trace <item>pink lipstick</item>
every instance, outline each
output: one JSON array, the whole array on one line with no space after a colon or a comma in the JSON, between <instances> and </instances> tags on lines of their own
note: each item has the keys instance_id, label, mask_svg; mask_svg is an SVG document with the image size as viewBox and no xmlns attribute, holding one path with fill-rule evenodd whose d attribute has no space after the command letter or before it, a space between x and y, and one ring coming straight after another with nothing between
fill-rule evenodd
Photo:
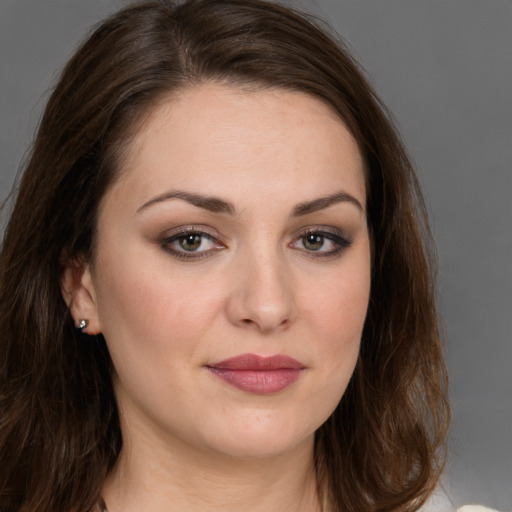
<instances>
[{"instance_id":1,"label":"pink lipstick","mask_svg":"<svg viewBox=\"0 0 512 512\"><path fill-rule=\"evenodd\" d=\"M250 354L243 354L219 362L207 365L207 369L226 382L243 391L261 395L277 393L294 383L300 376L305 367L299 362L289 356L277 355L266 357Z\"/></svg>"}]
</instances>

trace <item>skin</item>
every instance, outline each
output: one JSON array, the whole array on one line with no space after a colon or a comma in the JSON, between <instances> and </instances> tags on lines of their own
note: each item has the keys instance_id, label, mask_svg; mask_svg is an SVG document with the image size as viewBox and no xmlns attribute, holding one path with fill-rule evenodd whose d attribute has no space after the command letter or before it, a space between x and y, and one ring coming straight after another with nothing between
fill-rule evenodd
<instances>
[{"instance_id":1,"label":"skin","mask_svg":"<svg viewBox=\"0 0 512 512\"><path fill-rule=\"evenodd\" d=\"M63 294L75 319L89 319L88 333L103 332L115 367L115 387L119 405L124 444L119 463L105 485L103 495L110 511L278 510L283 511L319 510L313 459L314 432L332 413L346 389L357 359L370 290L370 246L366 220L363 162L355 140L334 112L321 102L307 95L282 90L248 91L210 83L181 91L159 104L140 128L123 160L121 176L102 199L98 221L98 244L94 260L86 265L70 264L63 280ZM305 366L296 382L276 393L258 394L237 389L208 370L207 365L247 352L263 356L286 354ZM193 231L194 251L180 230L185 227ZM200 202L192 194L217 198L220 202Z\"/></svg>"}]
</instances>

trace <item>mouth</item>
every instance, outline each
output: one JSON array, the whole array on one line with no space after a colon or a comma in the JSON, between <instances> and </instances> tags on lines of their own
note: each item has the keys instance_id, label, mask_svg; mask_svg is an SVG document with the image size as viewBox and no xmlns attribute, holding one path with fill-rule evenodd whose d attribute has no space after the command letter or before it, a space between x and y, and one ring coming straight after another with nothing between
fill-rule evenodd
<instances>
[{"instance_id":1,"label":"mouth","mask_svg":"<svg viewBox=\"0 0 512 512\"><path fill-rule=\"evenodd\" d=\"M276 393L288 387L300 378L305 366L296 360L286 355L277 355L266 357L250 354L243 354L219 362L207 365L206 368L214 375L220 378L229 384L245 392L263 395Z\"/></svg>"}]
</instances>

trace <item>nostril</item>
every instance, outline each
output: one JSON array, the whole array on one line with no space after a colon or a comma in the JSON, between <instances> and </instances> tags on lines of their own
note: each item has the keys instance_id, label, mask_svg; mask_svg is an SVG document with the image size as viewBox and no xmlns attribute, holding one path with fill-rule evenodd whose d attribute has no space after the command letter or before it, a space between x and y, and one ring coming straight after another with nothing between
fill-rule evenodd
<instances>
[{"instance_id":1,"label":"nostril","mask_svg":"<svg viewBox=\"0 0 512 512\"><path fill-rule=\"evenodd\" d=\"M281 330L290 327L296 314L292 287L285 286L283 274L276 275L277 271L272 270L273 274L268 276L262 274L265 279L261 279L261 275L253 275L253 280L242 282L238 279L235 287L228 297L225 305L227 316L231 323L249 330L258 330L263 333L267 333L277 329Z\"/></svg>"}]
</instances>

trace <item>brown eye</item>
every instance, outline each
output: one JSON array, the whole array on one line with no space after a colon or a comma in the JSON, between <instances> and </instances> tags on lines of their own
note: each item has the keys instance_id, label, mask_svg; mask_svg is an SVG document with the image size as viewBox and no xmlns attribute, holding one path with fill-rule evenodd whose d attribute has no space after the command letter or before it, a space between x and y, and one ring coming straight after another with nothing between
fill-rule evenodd
<instances>
[{"instance_id":1,"label":"brown eye","mask_svg":"<svg viewBox=\"0 0 512 512\"><path fill-rule=\"evenodd\" d=\"M203 235L196 233L191 233L181 237L177 240L181 248L186 251L194 251L198 250L201 246L203 239Z\"/></svg>"},{"instance_id":2,"label":"brown eye","mask_svg":"<svg viewBox=\"0 0 512 512\"><path fill-rule=\"evenodd\" d=\"M299 250L306 255L318 257L334 257L340 254L351 245L351 241L347 240L340 230L333 228L327 228L330 230L324 229L313 229L302 233L298 238L291 242L290 247Z\"/></svg>"},{"instance_id":3,"label":"brown eye","mask_svg":"<svg viewBox=\"0 0 512 512\"><path fill-rule=\"evenodd\" d=\"M195 229L186 229L171 236L166 237L159 241L162 248L173 256L179 259L192 261L207 257L218 251L227 248L218 239L207 232Z\"/></svg>"},{"instance_id":4,"label":"brown eye","mask_svg":"<svg viewBox=\"0 0 512 512\"><path fill-rule=\"evenodd\" d=\"M317 251L323 248L324 242L324 236L316 233L311 233L302 237L302 242L305 249L312 251Z\"/></svg>"}]
</instances>

